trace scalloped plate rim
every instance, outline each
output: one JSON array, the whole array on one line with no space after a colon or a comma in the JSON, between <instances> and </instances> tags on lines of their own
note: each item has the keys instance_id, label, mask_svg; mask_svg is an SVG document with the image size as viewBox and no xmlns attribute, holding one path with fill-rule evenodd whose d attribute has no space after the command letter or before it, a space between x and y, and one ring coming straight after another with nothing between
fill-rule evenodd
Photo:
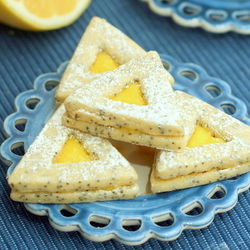
<instances>
[{"instance_id":1,"label":"scalloped plate rim","mask_svg":"<svg viewBox=\"0 0 250 250\"><path fill-rule=\"evenodd\" d=\"M234 16L240 12L245 12L246 9L242 7L242 8L236 10L225 8L227 7L215 9L214 10L213 6L209 7L209 3L204 5L202 2L190 0L177 0L172 4L163 7L159 6L161 4L156 0L139 0L148 4L150 9L155 13L162 16L170 17L178 24L184 27L195 28L202 28L207 31L213 33L225 33L230 31L241 34L246 35L250 34L250 23L245 23L235 20L231 18L220 22L214 22L206 20L206 13L209 12L214 11L214 13L222 11L228 15ZM190 18L186 17L180 13L179 8L183 4L187 4L199 6L201 8L203 8L200 15L195 15ZM248 11L250 11L250 1L248 7L249 7Z\"/></svg>"},{"instance_id":2,"label":"scalloped plate rim","mask_svg":"<svg viewBox=\"0 0 250 250\"><path fill-rule=\"evenodd\" d=\"M194 217L192 217L188 220L184 221L180 224L175 225L176 229L175 234L172 233L172 236L163 232L159 233L161 230L157 232L149 229L143 232L140 232L139 236L135 239L121 235L117 228L105 233L100 238L100 233L97 238L96 235L92 235L88 230L84 231L79 223L68 225L62 224L60 220L58 221L53 217L53 213L60 211L62 205L49 205L49 206L41 204L25 204L26 209L31 212L38 215L47 215L52 226L61 231L79 231L84 237L94 241L103 241L111 239L115 239L127 245L138 245L144 243L150 238L154 238L165 241L173 240L179 237L185 229L198 229L206 227L214 220L215 214L228 211L236 205L238 200L238 194L246 190L250 187L250 173L248 173L233 181L234 183L241 182L237 184L237 188L233 185L228 185L229 180L222 181L215 184L223 187L223 186L227 186L227 188L231 189L231 194L234 198L227 196L221 200L212 201L218 204L216 205L212 204L211 198L210 200L213 210L209 212L210 216L206 213L202 223L194 223ZM18 100L28 93L35 92L42 86L38 86L39 80L45 77L55 77L56 79L60 78L64 68L67 64L67 62L63 62L56 73L49 73L41 75L34 81L34 90L28 90L18 95L16 99L15 105L17 105L17 111L6 118L4 128L6 128L9 119L16 113L18 113ZM163 61L166 60L172 61L177 67L184 66L197 68L202 72L203 76L213 79L217 79L208 76L205 70L196 64L188 63L179 63L172 57L165 55L161 55ZM218 79L223 86L224 83L227 94L234 99L231 95L231 89L226 83L219 79ZM95 202L89 206L100 208L105 203ZM1 145L1 153L11 136ZM144 195L137 198L147 200L148 196L152 197L152 195ZM202 186L202 189L211 189L210 186L215 185L213 184ZM68 204L73 206L78 207L78 204ZM145 223L148 223L148 218L145 217ZM98 231L101 232L105 232L106 228ZM243 101L239 104L244 106ZM111 201L106 203L109 204L114 201ZM197 187L198 190L201 187ZM127 202L133 202L132 200ZM181 209L178 206L176 208ZM66 220L70 222L70 219ZM42 209L38 208L42 207ZM204 215L200 216L204 217Z\"/></svg>"}]
</instances>

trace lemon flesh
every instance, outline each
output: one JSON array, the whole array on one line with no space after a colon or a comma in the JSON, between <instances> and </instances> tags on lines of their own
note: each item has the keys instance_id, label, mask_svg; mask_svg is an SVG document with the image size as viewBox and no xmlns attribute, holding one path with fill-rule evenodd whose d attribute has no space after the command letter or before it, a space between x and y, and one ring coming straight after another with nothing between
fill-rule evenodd
<instances>
[{"instance_id":1,"label":"lemon flesh","mask_svg":"<svg viewBox=\"0 0 250 250\"><path fill-rule=\"evenodd\" d=\"M80 17L80 15L84 12L91 2L91 0L64 0L63 3L59 0L44 0L40 1L28 0L0 0L0 22L13 27L24 30L33 31L40 31L51 30L61 28L67 26L71 24Z\"/></svg>"}]
</instances>

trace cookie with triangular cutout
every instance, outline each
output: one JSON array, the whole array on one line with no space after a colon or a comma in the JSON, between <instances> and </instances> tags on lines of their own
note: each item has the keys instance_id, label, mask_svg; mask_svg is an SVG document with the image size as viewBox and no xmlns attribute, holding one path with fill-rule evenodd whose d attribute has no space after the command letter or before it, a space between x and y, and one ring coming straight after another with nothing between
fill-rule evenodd
<instances>
[{"instance_id":1,"label":"cookie with triangular cutout","mask_svg":"<svg viewBox=\"0 0 250 250\"><path fill-rule=\"evenodd\" d=\"M145 146L160 148L167 148L171 150L177 150L183 148L183 139L184 133L181 120L172 87L170 83L171 76L163 66L157 53L152 51L144 55L121 66L108 75L102 77L78 89L64 101L65 107L67 112L63 118L63 123L67 126L72 127L96 136L105 137Z\"/></svg>"},{"instance_id":2,"label":"cookie with triangular cutout","mask_svg":"<svg viewBox=\"0 0 250 250\"><path fill-rule=\"evenodd\" d=\"M155 172L155 165L152 170L150 178L151 189L152 193L158 193L172 191L199 186L227 179L246 173L250 171L250 162L237 165L219 169L220 168L215 168L207 171L201 172L197 172L186 175L177 176L172 178L166 179L159 178Z\"/></svg>"},{"instance_id":3,"label":"cookie with triangular cutout","mask_svg":"<svg viewBox=\"0 0 250 250\"><path fill-rule=\"evenodd\" d=\"M66 109L61 105L40 133L9 177L8 182L11 188L11 197L14 201L37 203L75 203L122 199L130 199L138 195L137 173L127 160L116 150L108 140L92 136L64 126L61 122L61 118Z\"/></svg>"},{"instance_id":4,"label":"cookie with triangular cutout","mask_svg":"<svg viewBox=\"0 0 250 250\"><path fill-rule=\"evenodd\" d=\"M156 157L151 177L151 188L154 193L186 188L205 184L233 177L250 171L250 127L222 111L208 104L197 98L176 90L176 99L182 108L181 113L183 120L183 124L185 128L185 134L186 148L177 152L159 150Z\"/></svg>"},{"instance_id":5,"label":"cookie with triangular cutout","mask_svg":"<svg viewBox=\"0 0 250 250\"><path fill-rule=\"evenodd\" d=\"M110 24L104 19L97 17L93 17L90 22L85 31L63 75L55 96L56 100L61 103L71 93L80 86L89 82L92 80L101 76L107 72L111 71L116 68L132 59L137 57L145 52L139 45L114 26Z\"/></svg>"}]
</instances>

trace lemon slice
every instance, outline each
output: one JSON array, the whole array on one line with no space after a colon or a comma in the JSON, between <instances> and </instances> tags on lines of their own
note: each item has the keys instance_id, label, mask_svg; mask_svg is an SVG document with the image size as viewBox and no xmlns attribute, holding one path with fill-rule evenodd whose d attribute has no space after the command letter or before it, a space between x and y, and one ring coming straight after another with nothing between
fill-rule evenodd
<instances>
[{"instance_id":1,"label":"lemon slice","mask_svg":"<svg viewBox=\"0 0 250 250\"><path fill-rule=\"evenodd\" d=\"M39 1L29 0L0 0L0 22L13 27L25 30L34 31L41 31L57 29L63 27L67 26L74 22L84 12L91 2L91 0L43 0Z\"/></svg>"}]
</instances>

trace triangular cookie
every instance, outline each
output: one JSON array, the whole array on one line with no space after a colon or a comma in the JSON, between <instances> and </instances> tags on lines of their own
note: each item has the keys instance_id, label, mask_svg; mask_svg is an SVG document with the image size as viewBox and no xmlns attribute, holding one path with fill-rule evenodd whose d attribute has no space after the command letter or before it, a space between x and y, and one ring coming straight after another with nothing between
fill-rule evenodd
<instances>
[{"instance_id":1,"label":"triangular cookie","mask_svg":"<svg viewBox=\"0 0 250 250\"><path fill-rule=\"evenodd\" d=\"M137 174L134 169L130 164L107 140L92 136L73 129L68 128L61 124L61 118L66 109L62 104L45 126L39 135L27 151L20 162L9 177L8 182L11 188L11 198L15 201L37 203L73 203L99 201L118 199L128 199L133 198L138 194L137 178ZM58 163L58 155L64 147L65 143L68 143L69 138L75 138L86 150L91 158L90 161L84 161L73 163Z\"/></svg>"},{"instance_id":2,"label":"triangular cookie","mask_svg":"<svg viewBox=\"0 0 250 250\"><path fill-rule=\"evenodd\" d=\"M185 128L185 140L187 146L198 126L204 127L206 131L211 132L214 137L219 138L225 142L218 143L208 144L191 148L186 147L186 149L176 152L162 151L158 151L152 173L151 178L151 186L154 193L186 188L205 184L229 178L250 171L250 127L232 117L220 110L194 97L182 92L176 91L176 99L182 108L181 113L183 120L183 124Z\"/></svg>"},{"instance_id":3,"label":"triangular cookie","mask_svg":"<svg viewBox=\"0 0 250 250\"><path fill-rule=\"evenodd\" d=\"M61 103L71 93L80 86L91 81L92 80L101 76L106 73L97 73L107 70L111 70L115 67L115 63L118 66L123 64L136 57L146 52L142 48L118 29L111 25L104 19L97 17L92 18L83 35L76 49L62 78L55 96L56 100ZM98 70L91 70L92 66L97 60L98 53L105 53L97 64L99 68L100 65L105 67L105 61L108 60L109 65L106 69Z\"/></svg>"},{"instance_id":4,"label":"triangular cookie","mask_svg":"<svg viewBox=\"0 0 250 250\"><path fill-rule=\"evenodd\" d=\"M67 112L63 119L63 123L67 126L75 128L94 135L128 142L151 147L164 148L175 150L183 148L183 129L181 119L170 82L172 77L162 65L159 55L155 52L148 52L148 53L121 66L108 75L102 77L78 89L65 100L65 107ZM145 104L140 105L114 100L115 97L134 84L138 84L143 96L141 98L145 100Z\"/></svg>"}]
</instances>

